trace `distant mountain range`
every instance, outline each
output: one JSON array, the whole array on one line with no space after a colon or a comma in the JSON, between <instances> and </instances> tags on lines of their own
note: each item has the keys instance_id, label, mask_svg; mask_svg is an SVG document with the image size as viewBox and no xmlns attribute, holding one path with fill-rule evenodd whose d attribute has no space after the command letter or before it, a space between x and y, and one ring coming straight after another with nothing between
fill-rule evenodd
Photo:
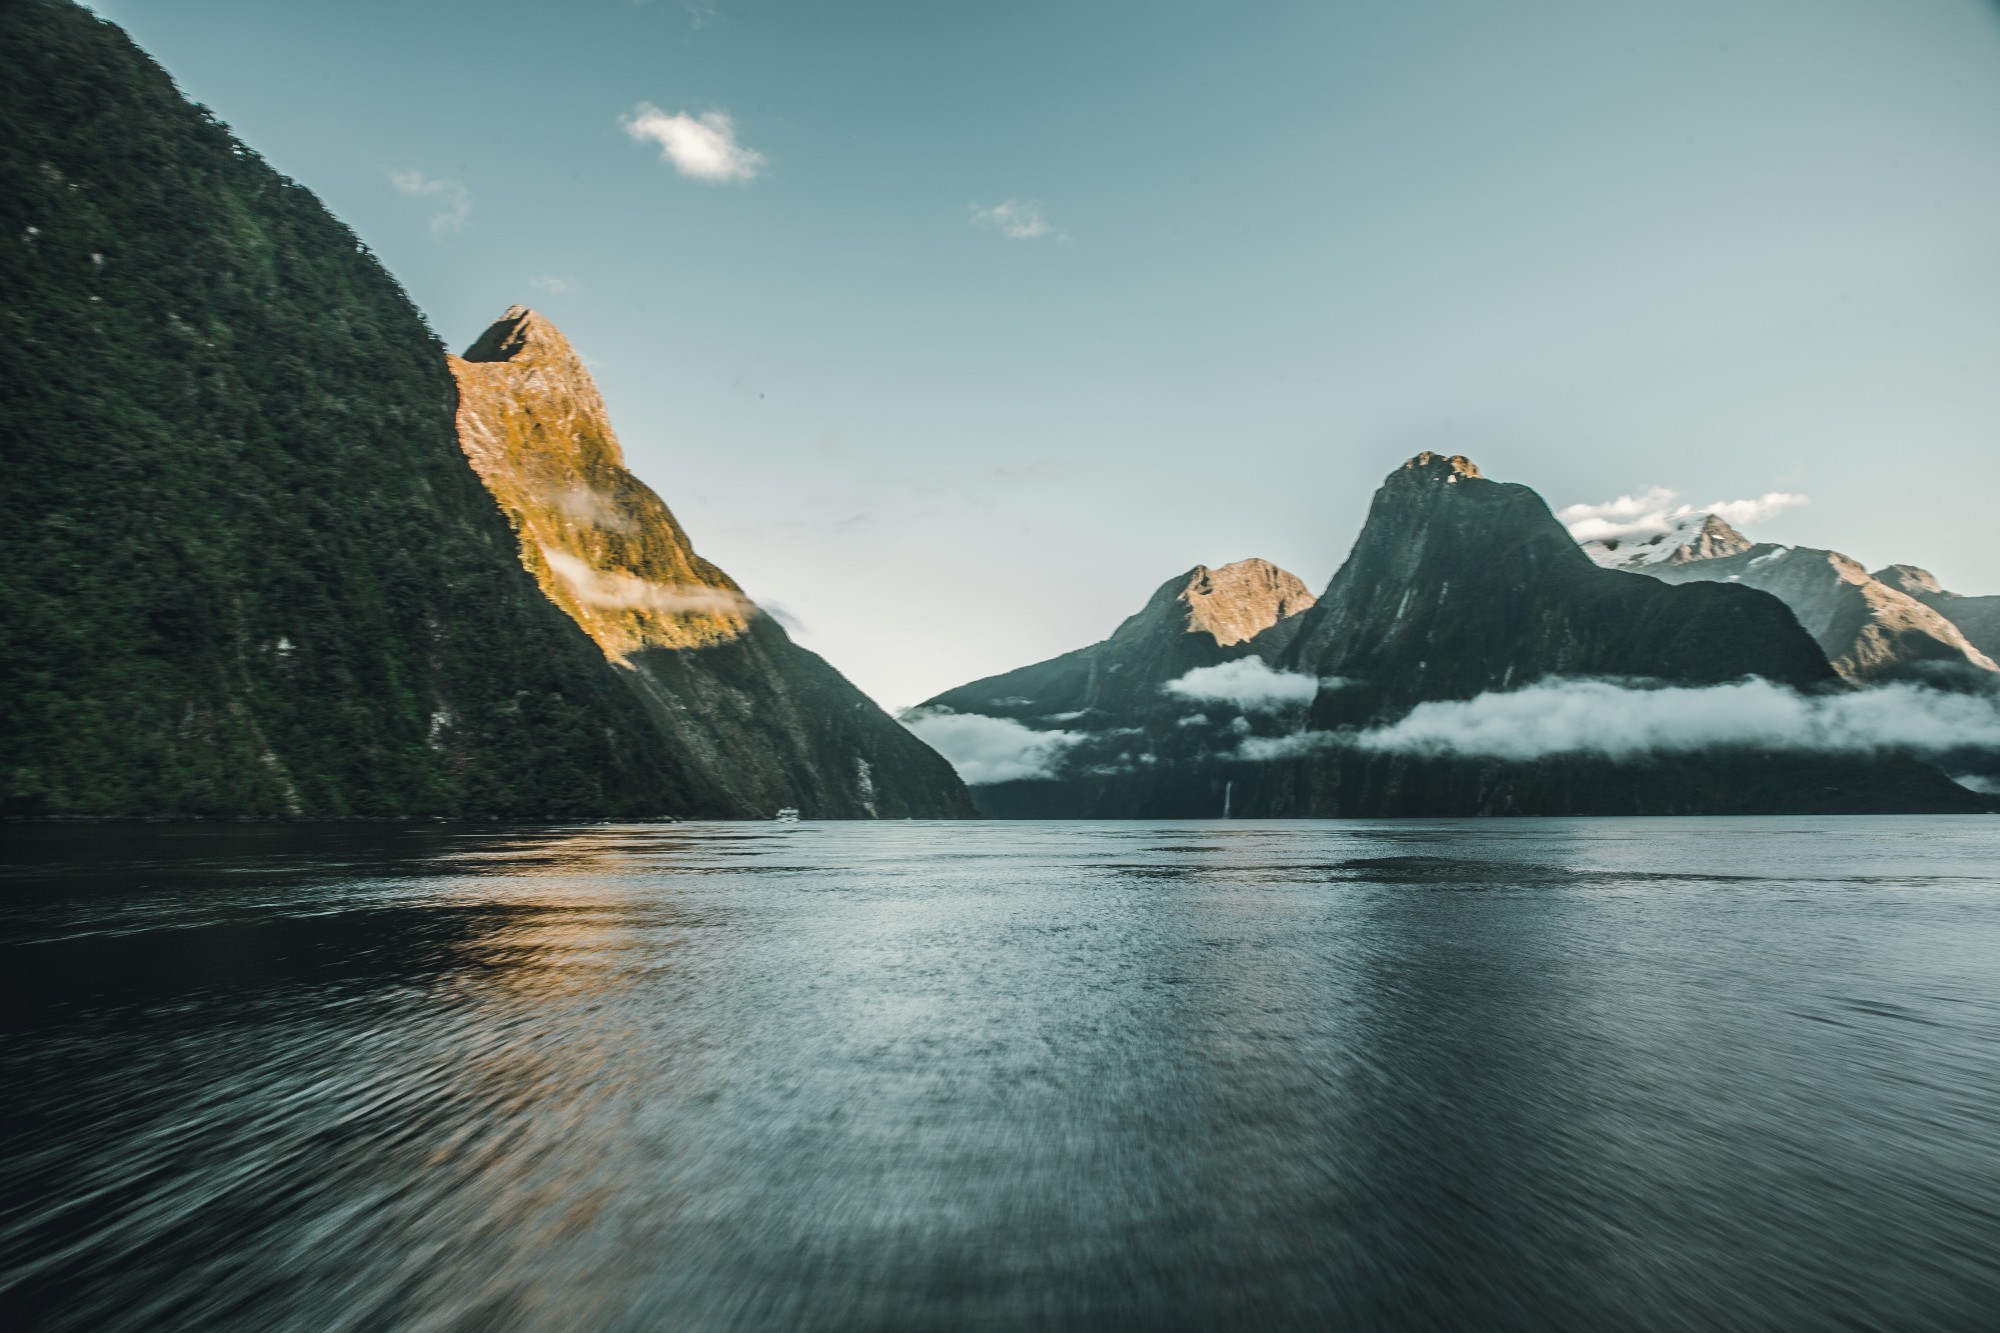
<instances>
[{"instance_id":1,"label":"distant mountain range","mask_svg":"<svg viewBox=\"0 0 2000 1333\"><path fill-rule=\"evenodd\" d=\"M1182 579L1168 584L1109 640L1053 660L942 693L905 718L949 753L988 765L975 793L987 814L1092 817L1180 814L1263 816L1959 811L1989 808L1990 800L1890 742L1859 744L1850 726L1823 750L1770 742L1748 716L1736 731L1709 718L1718 708L1777 707L1841 724L1851 677L1885 676L1891 661L1991 675L1991 664L1924 603L1872 581L1856 595L1842 558L1791 558L1796 567L1828 571L1751 586L1788 559L1752 546L1713 516L1701 516L1639 558L1580 548L1531 489L1487 480L1467 459L1421 453L1386 479L1348 558L1318 601L1248 596L1241 624L1262 629L1227 643L1178 607ZM1297 585L1292 577L1253 560L1257 589ZM1010 771L1002 761L1009 743L1038 762ZM1850 607L1858 595L1867 609L1893 608L1858 625ZM1565 736L1586 713L1605 734Z\"/></svg>"},{"instance_id":2,"label":"distant mountain range","mask_svg":"<svg viewBox=\"0 0 2000 1333\"><path fill-rule=\"evenodd\" d=\"M1940 671L1994 673L2000 668L1965 625L1990 644L2000 629L2000 598L1961 597L1943 591L1927 572L1912 566L1896 566L1872 576L1860 562L1835 551L1752 542L1714 514L1696 514L1682 518L1671 532L1637 543L1586 542L1583 549L1603 567L1641 573L1671 583L1710 582L1738 584L1771 593L1789 606L1843 678L1860 683L1902 678L1935 679Z\"/></svg>"}]
</instances>

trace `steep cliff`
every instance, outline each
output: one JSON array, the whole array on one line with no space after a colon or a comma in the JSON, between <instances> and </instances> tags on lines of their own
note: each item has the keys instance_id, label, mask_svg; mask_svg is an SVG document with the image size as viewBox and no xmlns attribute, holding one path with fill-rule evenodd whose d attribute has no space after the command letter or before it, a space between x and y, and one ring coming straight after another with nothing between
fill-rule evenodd
<instances>
[{"instance_id":1,"label":"steep cliff","mask_svg":"<svg viewBox=\"0 0 2000 1333\"><path fill-rule=\"evenodd\" d=\"M8 485L0 490L0 800L11 815L156 816L642 816L706 808L702 792L591 642L543 596L520 566L505 518L464 463L454 429L455 389L441 349L394 280L306 189L272 171L111 26L65 0L11 0L0 8L0 312L9 352L4 391Z\"/></svg>"},{"instance_id":2,"label":"steep cliff","mask_svg":"<svg viewBox=\"0 0 2000 1333\"><path fill-rule=\"evenodd\" d=\"M1264 662L1281 652L1313 597L1299 578L1264 560L1248 559L1213 569L1201 565L1166 582L1106 640L1037 664L955 688L923 703L905 717L921 733L945 741L965 728L946 715L997 718L1053 739L1038 750L1047 761L1042 775L974 788L982 812L1001 817L1196 817L1220 812L1228 778L1215 763L1217 748L1202 701L1169 687L1195 672L1249 659ZM1037 737L1015 737L1022 746L1038 746Z\"/></svg>"},{"instance_id":3,"label":"steep cliff","mask_svg":"<svg viewBox=\"0 0 2000 1333\"><path fill-rule=\"evenodd\" d=\"M587 632L647 706L651 720L721 814L755 815L794 805L810 818L962 817L973 813L969 797L949 764L903 729L820 658L797 645L719 569L699 556L665 503L627 470L605 406L582 360L555 326L532 311L514 306L450 366L459 383L458 434L467 459L506 512L518 539L520 559L550 599Z\"/></svg>"}]
</instances>

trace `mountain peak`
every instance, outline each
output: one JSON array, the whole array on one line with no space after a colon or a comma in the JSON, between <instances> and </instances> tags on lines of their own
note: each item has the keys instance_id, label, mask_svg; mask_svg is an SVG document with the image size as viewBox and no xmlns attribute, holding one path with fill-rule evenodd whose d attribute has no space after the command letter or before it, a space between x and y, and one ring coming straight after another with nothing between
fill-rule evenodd
<instances>
[{"instance_id":1,"label":"mountain peak","mask_svg":"<svg viewBox=\"0 0 2000 1333\"><path fill-rule=\"evenodd\" d=\"M1222 647L1245 641L1284 619L1310 608L1317 600L1299 578L1268 561L1252 557L1214 569L1198 565L1187 576L1176 599L1186 605L1186 632L1206 632Z\"/></svg>"},{"instance_id":2,"label":"mountain peak","mask_svg":"<svg viewBox=\"0 0 2000 1333\"><path fill-rule=\"evenodd\" d=\"M1124 620L1110 638L1126 645L1138 640L1177 640L1186 635L1205 635L1221 648L1245 642L1282 621L1309 609L1316 600L1300 579L1268 561L1252 558L1213 568L1200 564L1160 585L1140 610Z\"/></svg>"},{"instance_id":3,"label":"mountain peak","mask_svg":"<svg viewBox=\"0 0 2000 1333\"><path fill-rule=\"evenodd\" d=\"M1714 513L1696 512L1674 519L1666 531L1648 535L1583 542L1583 550L1600 566L1614 569L1633 570L1661 564L1674 565L1741 554L1752 549L1754 543Z\"/></svg>"},{"instance_id":4,"label":"mountain peak","mask_svg":"<svg viewBox=\"0 0 2000 1333\"><path fill-rule=\"evenodd\" d=\"M1702 589L1702 597L1662 598L1650 583L1596 567L1536 492L1525 486L1484 478L1463 459L1420 454L1384 480L1348 558L1277 663L1285 669L1358 682L1315 700L1314 726L1359 725L1395 716L1426 699L1469 698L1552 675L1630 675L1709 684L1753 673L1788 684L1814 685L1832 676L1818 648L1781 604L1743 589Z\"/></svg>"},{"instance_id":5,"label":"mountain peak","mask_svg":"<svg viewBox=\"0 0 2000 1333\"><path fill-rule=\"evenodd\" d=\"M513 304L481 334L465 352L462 359L472 363L516 362L536 360L555 355L576 356L573 347L551 321L528 307Z\"/></svg>"},{"instance_id":6,"label":"mountain peak","mask_svg":"<svg viewBox=\"0 0 2000 1333\"><path fill-rule=\"evenodd\" d=\"M1909 564L1895 564L1873 573L1872 577L1877 581L1906 594L1919 597L1944 595L1944 590L1935 576L1927 570Z\"/></svg>"},{"instance_id":7,"label":"mountain peak","mask_svg":"<svg viewBox=\"0 0 2000 1333\"><path fill-rule=\"evenodd\" d=\"M663 500L628 471L607 410L585 364L553 322L518 304L487 328L461 358L448 358L459 388L458 425L460 445L481 479L509 516L522 545L522 561L536 576L545 594L576 621L613 662L629 666L632 654L646 648L700 648L733 641L745 633L756 610L733 581L698 555Z\"/></svg>"},{"instance_id":8,"label":"mountain peak","mask_svg":"<svg viewBox=\"0 0 2000 1333\"><path fill-rule=\"evenodd\" d=\"M1389 483L1432 482L1455 483L1463 479L1479 479L1482 475L1478 467L1467 458L1460 455L1447 456L1427 451L1423 451L1406 461L1399 470L1389 478Z\"/></svg>"}]
</instances>

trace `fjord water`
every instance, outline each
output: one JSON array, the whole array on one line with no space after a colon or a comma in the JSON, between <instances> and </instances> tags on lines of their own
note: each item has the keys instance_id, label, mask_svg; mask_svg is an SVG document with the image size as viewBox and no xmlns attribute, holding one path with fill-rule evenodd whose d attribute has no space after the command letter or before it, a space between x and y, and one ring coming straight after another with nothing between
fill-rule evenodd
<instances>
[{"instance_id":1,"label":"fjord water","mask_svg":"<svg viewBox=\"0 0 2000 1333\"><path fill-rule=\"evenodd\" d=\"M13 1326L73 1329L1209 1328L1989 1328L2000 1305L2000 818L1092 824L741 824L503 829L17 828L4 836L0 1303Z\"/></svg>"}]
</instances>

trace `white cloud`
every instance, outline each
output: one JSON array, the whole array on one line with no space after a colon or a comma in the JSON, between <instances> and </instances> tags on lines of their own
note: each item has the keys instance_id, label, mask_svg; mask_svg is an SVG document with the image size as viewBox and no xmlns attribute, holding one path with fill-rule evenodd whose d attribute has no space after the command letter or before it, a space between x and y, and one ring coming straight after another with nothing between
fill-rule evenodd
<instances>
[{"instance_id":1,"label":"white cloud","mask_svg":"<svg viewBox=\"0 0 2000 1333\"><path fill-rule=\"evenodd\" d=\"M546 293L559 295L571 292L574 288L573 282L566 278L553 275L537 275L529 280L531 286Z\"/></svg>"},{"instance_id":2,"label":"white cloud","mask_svg":"<svg viewBox=\"0 0 2000 1333\"><path fill-rule=\"evenodd\" d=\"M1753 499L1723 500L1699 507L1685 503L1675 504L1681 493L1660 486L1638 493L1595 504L1574 504L1557 511L1556 516L1578 542L1625 542L1634 538L1669 534L1689 518L1712 513L1737 528L1763 521L1784 510L1808 503L1807 496L1774 491Z\"/></svg>"},{"instance_id":3,"label":"white cloud","mask_svg":"<svg viewBox=\"0 0 2000 1333\"><path fill-rule=\"evenodd\" d=\"M620 507L615 499L586 485L578 484L543 494L545 500L572 523L613 531L633 531L637 526L635 518ZM544 556L557 556L567 561L575 559L559 551L553 552L544 547ZM578 559L574 564L581 569L590 568Z\"/></svg>"},{"instance_id":4,"label":"white cloud","mask_svg":"<svg viewBox=\"0 0 2000 1333\"><path fill-rule=\"evenodd\" d=\"M1065 753L1089 734L1070 731L1036 731L1015 720L932 709L906 715L900 719L905 727L945 757L970 787L1018 780L1053 777Z\"/></svg>"},{"instance_id":5,"label":"white cloud","mask_svg":"<svg viewBox=\"0 0 2000 1333\"><path fill-rule=\"evenodd\" d=\"M1349 733L1314 731L1302 731L1276 737L1242 736L1233 757L1251 761L1263 761L1291 758L1351 743L1353 738Z\"/></svg>"},{"instance_id":6,"label":"white cloud","mask_svg":"<svg viewBox=\"0 0 2000 1333\"><path fill-rule=\"evenodd\" d=\"M1809 499L1803 494L1778 492L1769 492L1754 499L1717 501L1705 506L1704 512L1712 513L1733 526L1741 527L1759 523L1786 509L1807 504Z\"/></svg>"},{"instance_id":7,"label":"white cloud","mask_svg":"<svg viewBox=\"0 0 2000 1333\"><path fill-rule=\"evenodd\" d=\"M462 230L469 220L472 205L469 190L460 181L428 177L420 171L413 169L391 173L390 178L393 187L404 194L434 200L441 209L430 218L429 226L434 236L441 236Z\"/></svg>"},{"instance_id":8,"label":"white cloud","mask_svg":"<svg viewBox=\"0 0 2000 1333\"><path fill-rule=\"evenodd\" d=\"M1347 683L1337 678L1322 679L1309 675L1278 671L1257 657L1246 657L1214 666L1194 669L1161 687L1167 693L1196 702L1227 703L1242 712L1275 712L1309 704L1322 686L1334 688Z\"/></svg>"},{"instance_id":9,"label":"white cloud","mask_svg":"<svg viewBox=\"0 0 2000 1333\"><path fill-rule=\"evenodd\" d=\"M1046 220L1039 201L1024 201L1011 198L993 206L970 205L970 215L974 226L998 231L1009 239L1026 240L1044 238L1067 239L1067 234Z\"/></svg>"},{"instance_id":10,"label":"white cloud","mask_svg":"<svg viewBox=\"0 0 2000 1333\"><path fill-rule=\"evenodd\" d=\"M1361 733L1303 732L1280 738L1245 738L1237 753L1244 759L1274 759L1340 746L1386 752L1523 761L1561 754L1593 755L1617 760L1725 748L1848 753L1900 750L1937 753L1965 747L2000 746L2000 696L1953 694L1904 683L1824 696L1806 696L1756 677L1717 686L1652 688L1606 680L1568 679L1547 681L1512 692L1483 694L1471 700L1422 703L1393 725Z\"/></svg>"},{"instance_id":11,"label":"white cloud","mask_svg":"<svg viewBox=\"0 0 2000 1333\"><path fill-rule=\"evenodd\" d=\"M579 601L591 606L611 610L634 610L666 614L753 615L757 609L745 597L731 590L700 585L671 585L652 582L624 572L599 570L580 558L542 545L539 549L546 562Z\"/></svg>"},{"instance_id":12,"label":"white cloud","mask_svg":"<svg viewBox=\"0 0 2000 1333\"><path fill-rule=\"evenodd\" d=\"M733 119L725 112L716 109L696 116L683 112L669 115L650 103L642 102L619 122L634 141L650 141L660 145L662 157L684 176L713 183L747 182L755 178L767 161L763 154L738 144Z\"/></svg>"}]
</instances>

